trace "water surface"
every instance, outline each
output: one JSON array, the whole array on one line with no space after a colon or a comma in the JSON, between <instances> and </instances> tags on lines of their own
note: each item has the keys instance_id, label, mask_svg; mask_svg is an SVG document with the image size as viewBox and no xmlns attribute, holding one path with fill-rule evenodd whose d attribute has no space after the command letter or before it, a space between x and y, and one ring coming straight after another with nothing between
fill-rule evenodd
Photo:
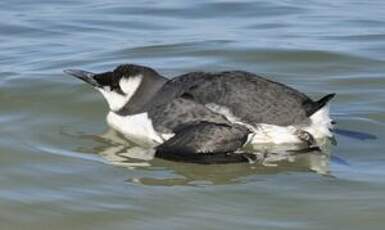
<instances>
[{"instance_id":1,"label":"water surface","mask_svg":"<svg viewBox=\"0 0 385 230\"><path fill-rule=\"evenodd\" d=\"M289 0L267 1L135 1L101 0L92 1L2 0L0 6L0 229L7 229L277 229L383 229L385 222L385 156L384 151L385 99L385 4L380 0L368 1L293 1ZM371 138L361 140L337 134L338 145L331 147L329 155L302 155L284 162L277 167L243 164L208 166L178 163L156 159L148 162L127 160L130 144L109 131L105 121L107 108L102 96L89 87L62 73L62 69L75 67L97 71L109 70L122 63L136 63L150 66L171 78L188 71L241 69L258 73L301 90L315 99L332 92L338 93L331 110L339 128L367 133Z\"/></svg>"}]
</instances>

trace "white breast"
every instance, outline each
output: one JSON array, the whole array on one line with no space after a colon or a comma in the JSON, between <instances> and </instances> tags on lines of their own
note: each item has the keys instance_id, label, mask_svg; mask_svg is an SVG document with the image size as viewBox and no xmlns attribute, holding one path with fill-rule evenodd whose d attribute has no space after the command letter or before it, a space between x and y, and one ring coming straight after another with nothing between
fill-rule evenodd
<instances>
[{"instance_id":1,"label":"white breast","mask_svg":"<svg viewBox=\"0 0 385 230\"><path fill-rule=\"evenodd\" d=\"M142 113L129 116L121 116L113 112L110 112L107 117L107 121L110 126L124 135L128 139L140 145L151 146L155 146L160 144L164 142L164 140L171 138L174 134L162 134L157 132L154 128L152 122L147 113Z\"/></svg>"}]
</instances>

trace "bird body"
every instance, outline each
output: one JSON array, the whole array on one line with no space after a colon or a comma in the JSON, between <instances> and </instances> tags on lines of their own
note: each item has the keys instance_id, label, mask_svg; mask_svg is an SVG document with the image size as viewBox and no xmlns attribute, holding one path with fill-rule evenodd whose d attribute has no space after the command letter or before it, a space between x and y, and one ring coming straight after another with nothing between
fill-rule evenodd
<instances>
[{"instance_id":1,"label":"bird body","mask_svg":"<svg viewBox=\"0 0 385 230\"><path fill-rule=\"evenodd\" d=\"M114 71L97 74L79 70L67 70L66 72L87 82L99 90L107 100L110 110L107 116L108 124L132 141L142 145L150 146L157 149L157 156L169 159L204 163L219 162L231 162L242 158L234 152L241 152L244 146L265 143L281 144L286 143L307 143L314 144L316 139L331 137L332 121L329 116L328 101L333 98L335 94L330 94L315 102L304 94L292 88L245 71L203 72L194 72L182 75L169 80L150 68L136 65L123 65L118 67Z\"/></svg>"}]
</instances>

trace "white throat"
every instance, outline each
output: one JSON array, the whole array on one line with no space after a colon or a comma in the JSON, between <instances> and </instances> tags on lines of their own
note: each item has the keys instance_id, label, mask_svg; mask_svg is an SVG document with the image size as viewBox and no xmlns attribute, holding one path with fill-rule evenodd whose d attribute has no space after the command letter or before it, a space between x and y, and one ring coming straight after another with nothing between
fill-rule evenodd
<instances>
[{"instance_id":1,"label":"white throat","mask_svg":"<svg viewBox=\"0 0 385 230\"><path fill-rule=\"evenodd\" d=\"M124 77L119 81L119 85L121 89L124 93L124 95L118 93L113 90L108 86L101 88L97 88L102 94L105 98L109 106L111 111L118 111L124 107L129 101L135 93L139 87L142 81L143 76L142 75L139 75L130 77L126 78Z\"/></svg>"}]
</instances>

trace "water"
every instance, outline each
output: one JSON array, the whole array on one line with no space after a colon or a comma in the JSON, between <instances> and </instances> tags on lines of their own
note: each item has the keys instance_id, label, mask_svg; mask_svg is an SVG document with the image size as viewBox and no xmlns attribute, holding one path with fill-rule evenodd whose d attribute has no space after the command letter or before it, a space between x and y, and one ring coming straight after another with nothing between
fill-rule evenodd
<instances>
[{"instance_id":1,"label":"water","mask_svg":"<svg viewBox=\"0 0 385 230\"><path fill-rule=\"evenodd\" d=\"M0 6L0 229L244 229L383 229L385 222L385 156L384 152L385 100L385 4L381 1L318 1L193 1L134 1L100 0L89 1L3 0ZM65 68L80 68L97 71L109 70L121 63L136 63L150 66L170 77L193 70L213 70L240 69L255 72L300 89L314 98L333 92L338 94L332 105L332 114L341 129L358 131L378 137L360 140L341 135L336 136L338 144L330 149L331 155L303 155L291 162L285 161L276 167L242 164L207 166L169 162L161 160L143 161L127 160L125 153L130 151L129 144L116 137L112 138L105 122L107 107L100 94L79 81L62 73Z\"/></svg>"}]
</instances>

